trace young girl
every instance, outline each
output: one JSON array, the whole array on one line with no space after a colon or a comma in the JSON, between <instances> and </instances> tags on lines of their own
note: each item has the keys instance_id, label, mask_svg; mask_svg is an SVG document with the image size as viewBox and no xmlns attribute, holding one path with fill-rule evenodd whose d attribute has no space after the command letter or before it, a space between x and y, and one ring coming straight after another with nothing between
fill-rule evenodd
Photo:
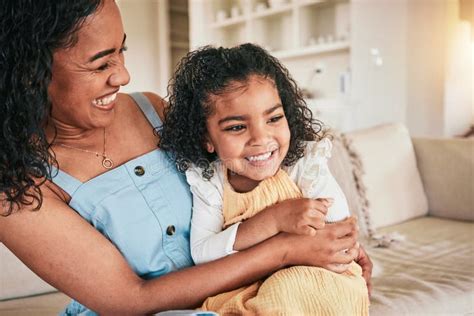
<instances>
[{"instance_id":1,"label":"young girl","mask_svg":"<svg viewBox=\"0 0 474 316\"><path fill-rule=\"evenodd\" d=\"M338 221L350 215L344 195L329 171L327 161L331 153L331 141L319 135L321 124L312 121L312 116L287 70L263 49L250 43L229 49L206 47L188 54L180 64L173 81L169 107L159 147L172 153L180 169L185 171L193 196L193 211L191 231L191 253L196 264L214 260L252 246L279 233L316 234L322 223L321 218L326 214L326 221ZM303 315L367 315L369 305L367 287L362 275L360 266L353 262L347 265L328 268L345 272L338 274L322 268L299 266L280 270L266 279L240 289L208 298L202 308L224 314ZM304 197L319 199L309 207L303 205L300 209L266 208L284 200ZM313 129L314 124L319 127L317 131Z\"/></svg>"}]
</instances>

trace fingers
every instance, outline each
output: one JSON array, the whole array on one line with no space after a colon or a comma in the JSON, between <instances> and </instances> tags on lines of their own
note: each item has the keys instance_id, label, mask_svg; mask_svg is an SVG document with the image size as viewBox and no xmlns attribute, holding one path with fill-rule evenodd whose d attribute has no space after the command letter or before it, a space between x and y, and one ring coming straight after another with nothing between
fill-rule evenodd
<instances>
[{"instance_id":1,"label":"fingers","mask_svg":"<svg viewBox=\"0 0 474 316\"><path fill-rule=\"evenodd\" d=\"M317 198L316 201L319 201L323 203L326 207L327 208L331 207L333 205L334 201L334 199L332 198Z\"/></svg>"},{"instance_id":2,"label":"fingers","mask_svg":"<svg viewBox=\"0 0 474 316\"><path fill-rule=\"evenodd\" d=\"M333 223L326 225L326 229L330 229L336 238L341 238L346 236L350 236L355 237L356 240L358 236L358 228L357 221L355 217L350 217L340 222Z\"/></svg>"},{"instance_id":3,"label":"fingers","mask_svg":"<svg viewBox=\"0 0 474 316\"><path fill-rule=\"evenodd\" d=\"M299 233L302 235L315 236L317 232L317 228L315 228L311 226L305 226L299 230Z\"/></svg>"},{"instance_id":4,"label":"fingers","mask_svg":"<svg viewBox=\"0 0 474 316\"><path fill-rule=\"evenodd\" d=\"M350 265L348 264L330 264L325 267L325 268L331 271L338 273L342 273L348 270Z\"/></svg>"}]
</instances>

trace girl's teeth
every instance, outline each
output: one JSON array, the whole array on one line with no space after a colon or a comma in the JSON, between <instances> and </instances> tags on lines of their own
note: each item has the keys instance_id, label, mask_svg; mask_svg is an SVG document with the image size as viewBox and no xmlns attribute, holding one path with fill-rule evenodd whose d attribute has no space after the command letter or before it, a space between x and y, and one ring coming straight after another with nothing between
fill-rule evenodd
<instances>
[{"instance_id":1,"label":"girl's teeth","mask_svg":"<svg viewBox=\"0 0 474 316\"><path fill-rule=\"evenodd\" d=\"M251 156L247 158L250 161L261 161L266 160L271 156L272 152L269 152L264 154L256 156Z\"/></svg>"},{"instance_id":2,"label":"girl's teeth","mask_svg":"<svg viewBox=\"0 0 474 316\"><path fill-rule=\"evenodd\" d=\"M101 99L97 99L93 100L93 104L96 105L102 106L110 104L112 102L116 99L117 93L115 93L110 96Z\"/></svg>"}]
</instances>

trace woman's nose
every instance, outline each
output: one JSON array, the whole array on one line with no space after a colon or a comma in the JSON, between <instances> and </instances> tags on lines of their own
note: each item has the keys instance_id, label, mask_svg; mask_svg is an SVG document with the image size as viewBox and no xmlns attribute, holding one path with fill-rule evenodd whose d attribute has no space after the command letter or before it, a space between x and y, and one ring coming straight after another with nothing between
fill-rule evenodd
<instances>
[{"instance_id":1,"label":"woman's nose","mask_svg":"<svg viewBox=\"0 0 474 316\"><path fill-rule=\"evenodd\" d=\"M114 72L113 72L110 76L108 81L111 86L115 86L115 87L127 85L129 83L130 79L130 75L123 62L121 62L115 66Z\"/></svg>"}]
</instances>

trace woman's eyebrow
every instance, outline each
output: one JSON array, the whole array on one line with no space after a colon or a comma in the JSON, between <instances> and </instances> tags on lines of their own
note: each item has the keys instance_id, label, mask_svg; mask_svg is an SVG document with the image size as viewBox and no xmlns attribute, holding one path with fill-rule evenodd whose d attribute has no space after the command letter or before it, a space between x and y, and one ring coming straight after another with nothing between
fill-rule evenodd
<instances>
[{"instance_id":1,"label":"woman's eyebrow","mask_svg":"<svg viewBox=\"0 0 474 316\"><path fill-rule=\"evenodd\" d=\"M90 58L88 62L91 63L98 59L99 59L108 55L112 54L117 50L114 48L110 48L112 49L107 49L99 52L94 55ZM125 43L126 39L126 34L124 34L124 39L123 37L122 45Z\"/></svg>"}]
</instances>

